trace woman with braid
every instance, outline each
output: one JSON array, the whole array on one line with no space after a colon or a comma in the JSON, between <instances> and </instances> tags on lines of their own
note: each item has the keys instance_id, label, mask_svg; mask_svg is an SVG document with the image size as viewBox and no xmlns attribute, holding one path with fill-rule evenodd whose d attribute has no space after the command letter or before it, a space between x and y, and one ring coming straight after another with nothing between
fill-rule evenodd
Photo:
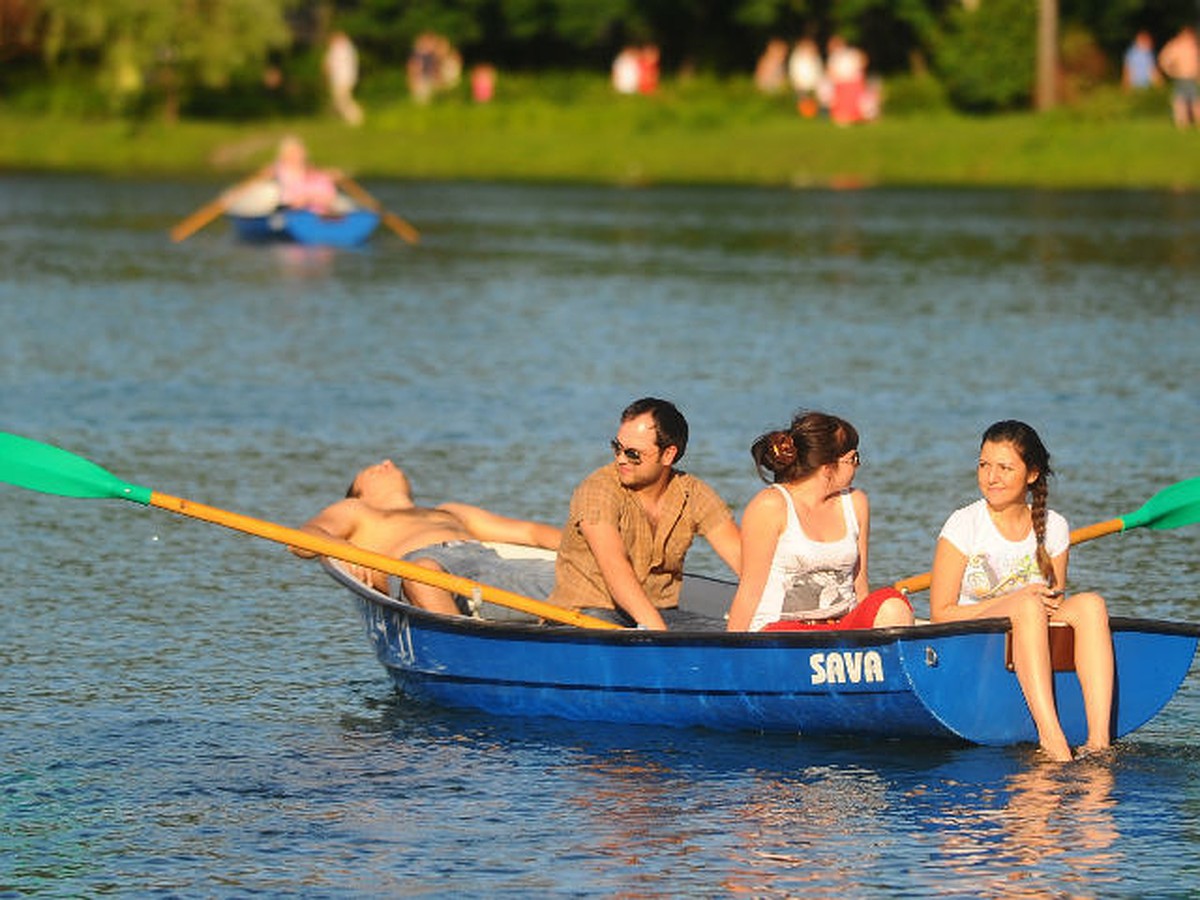
<instances>
[{"instance_id":1,"label":"woman with braid","mask_svg":"<svg viewBox=\"0 0 1200 900\"><path fill-rule=\"evenodd\" d=\"M1067 520L1047 507L1049 454L1033 427L1010 419L991 425L983 435L977 466L977 480L983 498L951 514L939 535L933 564L930 603L933 622L1000 617L1011 619L1014 668L1038 732L1040 746L1052 760L1069 761L1073 756L1055 708L1049 641L1049 622L1065 623L1074 629L1075 666L1082 688L1089 735L1081 756L1109 747L1114 673L1112 641L1105 601L1095 592L1064 596L1070 538Z\"/></svg>"},{"instance_id":2,"label":"woman with braid","mask_svg":"<svg viewBox=\"0 0 1200 900\"><path fill-rule=\"evenodd\" d=\"M904 596L891 588L868 594L867 557L870 509L866 493L850 486L860 463L858 433L848 421L820 412L798 413L789 427L762 435L753 444L750 451L763 481L774 481L748 503L742 519L742 570L727 622L728 631L848 629L912 625L912 608Z\"/></svg>"}]
</instances>

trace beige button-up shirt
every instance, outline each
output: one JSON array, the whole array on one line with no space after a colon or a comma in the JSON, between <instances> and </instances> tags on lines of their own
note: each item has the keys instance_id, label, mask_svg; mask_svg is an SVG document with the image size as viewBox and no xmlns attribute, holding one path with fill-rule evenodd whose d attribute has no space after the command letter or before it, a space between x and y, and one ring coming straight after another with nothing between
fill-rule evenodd
<instances>
[{"instance_id":1,"label":"beige button-up shirt","mask_svg":"<svg viewBox=\"0 0 1200 900\"><path fill-rule=\"evenodd\" d=\"M597 562L581 530L581 523L610 523L619 530L636 575L650 601L658 608L677 607L686 553L696 535L703 535L733 517L728 507L708 484L693 476L676 470L667 486L657 527L652 525L633 492L620 484L615 465L607 465L589 475L574 492L557 557L555 587L548 601L567 608L615 608Z\"/></svg>"}]
</instances>

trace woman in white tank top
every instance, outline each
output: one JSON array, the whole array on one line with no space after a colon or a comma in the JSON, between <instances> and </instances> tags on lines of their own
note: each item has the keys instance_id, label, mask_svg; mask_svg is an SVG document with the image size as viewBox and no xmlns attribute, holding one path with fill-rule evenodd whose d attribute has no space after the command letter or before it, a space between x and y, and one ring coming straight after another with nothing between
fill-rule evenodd
<instances>
[{"instance_id":1,"label":"woman in white tank top","mask_svg":"<svg viewBox=\"0 0 1200 900\"><path fill-rule=\"evenodd\" d=\"M913 624L912 610L905 598L893 592L868 599L867 552L869 529L869 505L866 493L850 486L860 462L857 432L851 424L835 416L818 412L798 413L788 429L769 432L756 440L750 450L762 479L772 472L775 482L752 499L742 516L742 576L730 610L727 627L731 631L761 630L775 623L814 628L861 628Z\"/></svg>"}]
</instances>

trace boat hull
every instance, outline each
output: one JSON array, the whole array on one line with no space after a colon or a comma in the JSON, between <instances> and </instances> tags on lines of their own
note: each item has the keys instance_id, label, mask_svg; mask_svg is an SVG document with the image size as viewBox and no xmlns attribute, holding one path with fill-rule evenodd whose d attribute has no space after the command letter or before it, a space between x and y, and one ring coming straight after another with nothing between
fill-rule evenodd
<instances>
[{"instance_id":1,"label":"boat hull","mask_svg":"<svg viewBox=\"0 0 1200 900\"><path fill-rule=\"evenodd\" d=\"M858 631L757 633L608 631L488 622L435 615L388 598L329 566L330 573L353 593L375 653L399 690L416 700L503 715L546 716L592 721L816 735L942 738L998 746L1037 740L1035 730L1014 673L1006 666L1007 619ZM1188 673L1200 632L1192 625L1113 618L1116 669L1113 737L1127 735L1161 711ZM1074 744L1086 740L1086 725L1078 679L1073 671L1055 672L1056 697L1067 738Z\"/></svg>"},{"instance_id":2,"label":"boat hull","mask_svg":"<svg viewBox=\"0 0 1200 900\"><path fill-rule=\"evenodd\" d=\"M381 223L379 214L368 210L358 209L337 216L325 217L307 210L281 209L266 215L228 215L240 239L253 242L289 241L305 245L343 247L354 247L365 243Z\"/></svg>"}]
</instances>

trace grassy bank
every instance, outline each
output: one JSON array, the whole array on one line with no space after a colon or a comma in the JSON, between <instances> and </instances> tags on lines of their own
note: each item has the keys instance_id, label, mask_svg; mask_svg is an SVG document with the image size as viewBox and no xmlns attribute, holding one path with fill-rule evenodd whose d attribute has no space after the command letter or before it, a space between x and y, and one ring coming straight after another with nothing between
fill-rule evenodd
<instances>
[{"instance_id":1,"label":"grassy bank","mask_svg":"<svg viewBox=\"0 0 1200 900\"><path fill-rule=\"evenodd\" d=\"M455 99L420 108L403 99L369 108L367 125L353 130L330 118L233 123L183 122L174 125L19 116L0 110L0 170L237 178L269 159L279 136L293 130L308 140L314 159L362 177L596 182L618 184L692 183L779 186L1032 186L1058 188L1200 188L1200 133L1174 130L1164 105L1161 115L1134 114L1112 100L1108 109L974 118L945 114L887 114L879 122L845 129L796 116L786 101L761 98L748 89L666 91L656 98L614 98L600 81L580 90L540 93L527 89L485 107Z\"/></svg>"}]
</instances>

